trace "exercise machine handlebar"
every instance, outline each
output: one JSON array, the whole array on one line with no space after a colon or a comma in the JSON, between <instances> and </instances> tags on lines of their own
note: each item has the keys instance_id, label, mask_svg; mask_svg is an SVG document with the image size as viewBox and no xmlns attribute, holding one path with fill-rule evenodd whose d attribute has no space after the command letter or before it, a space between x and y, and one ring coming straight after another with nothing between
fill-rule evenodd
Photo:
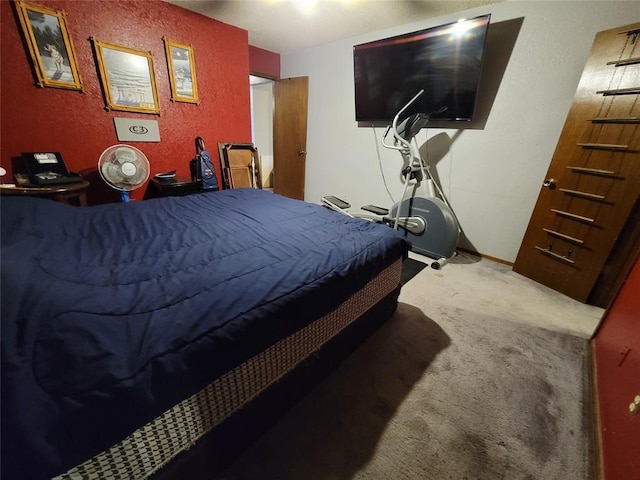
<instances>
[{"instance_id":1,"label":"exercise machine handlebar","mask_svg":"<svg viewBox=\"0 0 640 480\"><path fill-rule=\"evenodd\" d=\"M398 123L399 119L404 112L424 94L424 89L421 89L409 102L402 107L394 117L391 126L387 128L383 137L382 144L387 148L403 151L410 149L410 145L411 137L405 139L398 130ZM393 131L394 143L392 144L386 142L387 135L391 129ZM410 121L408 117L405 121L406 122Z\"/></svg>"},{"instance_id":2,"label":"exercise machine handlebar","mask_svg":"<svg viewBox=\"0 0 640 480\"><path fill-rule=\"evenodd\" d=\"M398 111L393 120L392 127L394 132L394 136L397 138L408 147L410 142L400 136L397 127L398 121L401 115L414 103L424 94L424 89L421 89L405 106Z\"/></svg>"}]
</instances>

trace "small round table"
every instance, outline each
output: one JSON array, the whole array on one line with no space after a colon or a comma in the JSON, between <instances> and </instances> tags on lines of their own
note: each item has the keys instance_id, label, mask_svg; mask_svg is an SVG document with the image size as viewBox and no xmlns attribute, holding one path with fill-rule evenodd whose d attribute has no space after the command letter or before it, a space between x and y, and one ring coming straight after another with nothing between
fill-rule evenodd
<instances>
[{"instance_id":1,"label":"small round table","mask_svg":"<svg viewBox=\"0 0 640 480\"><path fill-rule=\"evenodd\" d=\"M80 206L86 206L87 202L86 191L91 183L87 181L73 183L44 186L23 187L11 184L0 184L0 195L17 196L35 196L49 198L66 204L70 204L69 200L76 199Z\"/></svg>"}]
</instances>

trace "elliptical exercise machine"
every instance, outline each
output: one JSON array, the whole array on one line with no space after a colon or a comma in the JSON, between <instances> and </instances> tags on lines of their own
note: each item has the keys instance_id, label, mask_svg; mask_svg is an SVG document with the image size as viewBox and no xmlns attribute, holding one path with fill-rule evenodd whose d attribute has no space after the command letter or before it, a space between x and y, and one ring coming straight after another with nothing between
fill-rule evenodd
<instances>
[{"instance_id":1,"label":"elliptical exercise machine","mask_svg":"<svg viewBox=\"0 0 640 480\"><path fill-rule=\"evenodd\" d=\"M413 251L435 259L430 267L438 269L448 262L456 253L460 230L457 220L443 193L431 175L429 167L420 155L415 135L429 122L429 115L422 113L412 114L398 124L400 117L425 91L421 90L396 114L391 125L386 130L382 140L382 145L387 148L399 151L406 165L401 172L404 177L404 186L401 200L393 205L389 213L388 209L372 205L361 207L365 212L349 213L350 204L334 196L321 197L322 203L334 210L354 218L360 218L384 224L402 232L411 243ZM390 131L393 137L391 142L386 141ZM419 188L423 188L427 192L420 195ZM440 197L436 197L436 189Z\"/></svg>"}]
</instances>

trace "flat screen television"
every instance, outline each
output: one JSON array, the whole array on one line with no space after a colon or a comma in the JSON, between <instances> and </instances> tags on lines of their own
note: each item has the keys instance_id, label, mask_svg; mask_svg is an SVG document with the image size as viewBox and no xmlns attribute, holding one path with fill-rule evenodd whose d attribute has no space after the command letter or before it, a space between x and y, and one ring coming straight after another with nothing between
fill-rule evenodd
<instances>
[{"instance_id":1,"label":"flat screen television","mask_svg":"<svg viewBox=\"0 0 640 480\"><path fill-rule=\"evenodd\" d=\"M427 113L435 121L472 121L474 113L481 73L486 35L490 18L489 14L398 36L375 41L354 46L355 109L357 122L390 122L399 110L423 88L425 93L404 113Z\"/></svg>"}]
</instances>

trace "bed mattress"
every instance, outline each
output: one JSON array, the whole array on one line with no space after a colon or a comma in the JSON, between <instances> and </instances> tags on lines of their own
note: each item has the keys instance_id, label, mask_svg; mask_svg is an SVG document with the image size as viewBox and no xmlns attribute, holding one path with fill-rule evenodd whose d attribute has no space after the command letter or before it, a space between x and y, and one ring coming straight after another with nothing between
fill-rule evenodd
<instances>
[{"instance_id":1,"label":"bed mattress","mask_svg":"<svg viewBox=\"0 0 640 480\"><path fill-rule=\"evenodd\" d=\"M398 233L389 228L349 218L315 205L252 189L243 189L130 203L79 208L39 199L11 198L2 199L2 478L51 478L103 452L273 346L327 316L406 254L407 245Z\"/></svg>"}]
</instances>

